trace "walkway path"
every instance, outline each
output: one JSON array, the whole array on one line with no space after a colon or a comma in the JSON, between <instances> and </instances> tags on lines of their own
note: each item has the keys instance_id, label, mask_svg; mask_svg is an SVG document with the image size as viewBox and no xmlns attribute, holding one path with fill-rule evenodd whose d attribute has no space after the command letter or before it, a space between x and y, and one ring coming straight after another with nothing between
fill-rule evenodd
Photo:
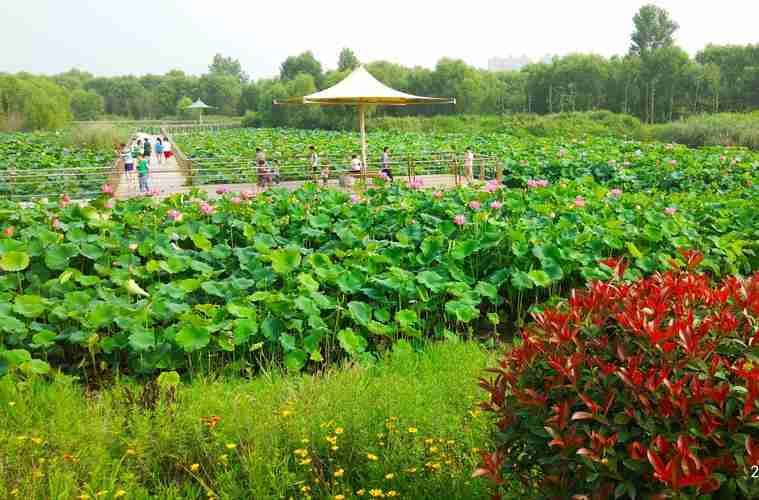
<instances>
[{"instance_id":1,"label":"walkway path","mask_svg":"<svg viewBox=\"0 0 759 500\"><path fill-rule=\"evenodd\" d=\"M149 188L152 190L157 190L162 194L168 195L177 192L182 192L187 184L186 176L180 169L174 156L159 162L153 147L153 151L150 160L150 173ZM132 178L128 178L126 174L122 172L118 185L116 196L119 198L126 198L139 195L139 189L136 171ZM152 143L155 144L155 140L158 136L143 134L137 134L137 138L142 138L149 137Z\"/></svg>"},{"instance_id":2,"label":"walkway path","mask_svg":"<svg viewBox=\"0 0 759 500\"><path fill-rule=\"evenodd\" d=\"M255 184L248 183L232 184L216 184L190 187L184 172L180 168L174 156L159 162L153 151L150 161L150 173L149 188L153 191L157 190L159 196L164 197L177 193L186 193L195 188L207 192L210 198L218 197L217 190L224 188L232 192L247 191L259 192L260 188ZM136 171L130 179L122 170L115 196L122 199L140 195ZM419 175L414 178L422 181L424 188L450 188L456 186L455 176L448 174L438 174L436 175ZM286 181L274 186L295 190L304 185L307 181ZM350 187L341 186L337 179L332 179L328 182L328 186L340 189L351 190ZM154 144L157 136L140 133L135 136L141 140L148 136ZM409 180L408 176L396 176L394 181L406 184ZM460 178L460 184L466 184L465 178Z\"/></svg>"}]
</instances>

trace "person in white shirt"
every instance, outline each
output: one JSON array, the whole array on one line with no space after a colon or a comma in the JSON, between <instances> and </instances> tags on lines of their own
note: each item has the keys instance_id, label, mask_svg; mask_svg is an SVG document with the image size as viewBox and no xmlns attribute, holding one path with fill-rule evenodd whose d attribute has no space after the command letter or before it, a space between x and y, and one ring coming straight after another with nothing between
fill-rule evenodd
<instances>
[{"instance_id":1,"label":"person in white shirt","mask_svg":"<svg viewBox=\"0 0 759 500\"><path fill-rule=\"evenodd\" d=\"M464 161L465 172L465 176L468 182L473 182L474 153L472 151L471 147L467 147L466 149Z\"/></svg>"},{"instance_id":2,"label":"person in white shirt","mask_svg":"<svg viewBox=\"0 0 759 500\"><path fill-rule=\"evenodd\" d=\"M163 154L165 159L168 160L173 155L171 147L171 144L168 138L169 137L164 137L163 140Z\"/></svg>"},{"instance_id":3,"label":"person in white shirt","mask_svg":"<svg viewBox=\"0 0 759 500\"><path fill-rule=\"evenodd\" d=\"M352 174L356 174L361 173L361 162L358 158L357 155L353 154L352 157L350 171Z\"/></svg>"}]
</instances>

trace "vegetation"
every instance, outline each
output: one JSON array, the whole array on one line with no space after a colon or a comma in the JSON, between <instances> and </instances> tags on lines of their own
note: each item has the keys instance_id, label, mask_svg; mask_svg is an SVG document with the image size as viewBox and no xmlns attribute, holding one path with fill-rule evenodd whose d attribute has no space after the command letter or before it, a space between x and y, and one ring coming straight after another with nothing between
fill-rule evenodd
<instances>
[{"instance_id":1,"label":"vegetation","mask_svg":"<svg viewBox=\"0 0 759 500\"><path fill-rule=\"evenodd\" d=\"M481 381L491 397L481 407L495 414L497 447L477 474L488 476L496 483L519 476L530 489L548 498L569 496L647 498L657 495L680 498L701 498L710 493L720 498L756 498L759 486L751 477L759 463L757 348L756 320L759 314L759 274L744 280L732 277L714 286L706 275L692 273L703 256L690 250L681 254L690 272L669 272L632 283L596 282L572 294L568 301L537 314L535 323L523 331L519 342L499 363L494 381ZM621 278L628 263L611 258L602 264Z\"/></svg>"},{"instance_id":2,"label":"vegetation","mask_svg":"<svg viewBox=\"0 0 759 500\"><path fill-rule=\"evenodd\" d=\"M732 146L737 145L759 150L759 111L749 114L728 114L704 115L691 117L686 120L664 124L660 124L653 127L651 135L658 140L662 141L675 142L691 146L716 145Z\"/></svg>"},{"instance_id":3,"label":"vegetation","mask_svg":"<svg viewBox=\"0 0 759 500\"><path fill-rule=\"evenodd\" d=\"M25 380L0 378L0 447L3 451L0 472L1 498L180 499L233 498L371 498L370 490L380 490L388 497L431 499L488 498L486 483L470 478L487 440L487 423L476 407L481 395L475 382L481 370L494 358L475 343L451 343L430 345L418 354L399 344L377 364L349 365L339 370L328 370L319 377L284 375L275 370L248 381L230 365L222 377L196 377L184 384L169 372L156 383L139 384L121 379L91 393L68 377L57 374L51 382L36 378Z\"/></svg>"},{"instance_id":4,"label":"vegetation","mask_svg":"<svg viewBox=\"0 0 759 500\"><path fill-rule=\"evenodd\" d=\"M549 113L605 110L635 116L645 123L659 123L708 112L741 112L759 109L759 45L706 47L692 59L674 43L678 26L665 10L647 4L635 15L629 53L608 58L590 54L572 54L510 72L490 72L467 65L464 61L442 58L433 69L400 66L383 60L367 64L369 71L381 81L400 90L421 95L456 96L456 106L380 107L369 111L376 116L403 117L407 116L494 115L521 113ZM342 49L336 70L326 70L310 51L284 60L277 78L251 80L237 60L217 54L204 75L197 77L175 70L162 75L99 77L75 69L52 77L3 76L0 85L0 126L8 130L58 127L72 114L79 119L90 119L103 113L140 119L186 116L185 106L199 97L222 114L240 116L254 111L263 125L302 128L348 129L356 126L353 108L276 107L271 103L276 99L310 93L337 83L360 63L350 49ZM36 87L36 97L30 100L27 88Z\"/></svg>"}]
</instances>

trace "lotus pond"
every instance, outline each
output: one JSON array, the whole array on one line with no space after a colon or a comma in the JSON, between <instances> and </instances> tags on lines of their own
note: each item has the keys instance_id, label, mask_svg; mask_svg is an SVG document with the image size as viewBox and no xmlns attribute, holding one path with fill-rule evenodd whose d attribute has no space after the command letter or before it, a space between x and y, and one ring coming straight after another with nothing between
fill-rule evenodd
<instances>
[{"instance_id":1,"label":"lotus pond","mask_svg":"<svg viewBox=\"0 0 759 500\"><path fill-rule=\"evenodd\" d=\"M4 348L2 370L48 371L48 362L69 371L127 371L133 373L230 365L254 369L263 361L279 360L291 371L314 370L340 359L370 360L400 341L414 348L423 339L466 337L498 339L510 336L532 309L591 279L608 277L611 271L599 262L611 256L624 256L631 264L625 275L630 279L680 265L683 248L705 253L704 267L715 274L746 274L759 268L759 188L753 186L717 194L680 192L659 195L613 189L586 178L555 183L532 181L527 189L500 188L493 184L441 192L381 184L356 195L309 185L297 191L273 190L260 195L228 193L211 204L198 193L162 199L144 198L118 202L102 197L85 206L57 200L41 200L27 209L6 201L0 207L0 327Z\"/></svg>"},{"instance_id":2,"label":"lotus pond","mask_svg":"<svg viewBox=\"0 0 759 500\"><path fill-rule=\"evenodd\" d=\"M759 174L759 154L745 149L716 147L696 149L659 143L644 143L609 137L589 137L573 139L545 138L520 138L501 133L479 134L429 134L371 131L368 149L368 160L376 162L385 146L389 147L395 158L408 157L431 160L428 164L417 165L416 174L450 172L451 151L457 151L460 156L469 145L479 154L496 157L503 162L504 179L510 187L524 187L528 179L545 179L553 181L589 176L599 183L626 190L695 191L728 191L751 183ZM212 133L202 132L177 136L178 144L186 154L195 159L194 166L201 185L206 178L212 178L212 183L234 183L240 181L240 173L226 170L231 165L253 158L256 148L262 148L269 158L279 159L281 163L305 172L309 145L315 145L322 156L329 157L337 167L347 167L351 155L357 153L358 138L355 133L288 129L231 129ZM487 178L495 176L495 168L488 167ZM402 173L406 166L398 164L397 173Z\"/></svg>"}]
</instances>

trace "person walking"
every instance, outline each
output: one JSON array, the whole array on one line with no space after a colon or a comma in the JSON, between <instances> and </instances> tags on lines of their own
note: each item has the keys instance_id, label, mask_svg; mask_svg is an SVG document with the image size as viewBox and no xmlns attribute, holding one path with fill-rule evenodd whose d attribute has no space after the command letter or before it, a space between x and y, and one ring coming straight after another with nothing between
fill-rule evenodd
<instances>
[{"instance_id":1,"label":"person walking","mask_svg":"<svg viewBox=\"0 0 759 500\"><path fill-rule=\"evenodd\" d=\"M143 142L143 156L147 159L148 163L150 162L152 155L152 149L150 140L147 136Z\"/></svg>"},{"instance_id":2,"label":"person walking","mask_svg":"<svg viewBox=\"0 0 759 500\"><path fill-rule=\"evenodd\" d=\"M465 151L464 164L465 175L467 182L472 183L474 176L473 172L474 162L474 154L471 147L467 147Z\"/></svg>"},{"instance_id":3,"label":"person walking","mask_svg":"<svg viewBox=\"0 0 759 500\"><path fill-rule=\"evenodd\" d=\"M311 178L315 179L318 172L319 172L319 168L320 160L314 145L309 146L310 153L309 157L310 169L311 169L310 174Z\"/></svg>"},{"instance_id":4,"label":"person walking","mask_svg":"<svg viewBox=\"0 0 759 500\"><path fill-rule=\"evenodd\" d=\"M140 193L145 193L149 192L148 176L150 171L149 166L149 161L144 154L140 156L140 160L137 167L138 174L139 180L139 189Z\"/></svg>"},{"instance_id":5,"label":"person walking","mask_svg":"<svg viewBox=\"0 0 759 500\"><path fill-rule=\"evenodd\" d=\"M391 168L390 163L391 163L390 159L389 148L385 147L382 154L381 159L381 172L387 176L392 183L393 177Z\"/></svg>"},{"instance_id":6,"label":"person walking","mask_svg":"<svg viewBox=\"0 0 759 500\"><path fill-rule=\"evenodd\" d=\"M162 139L159 137L156 138L155 146L155 150L157 161L159 165L163 163L164 158L163 155L163 150L164 152L163 146Z\"/></svg>"},{"instance_id":7,"label":"person walking","mask_svg":"<svg viewBox=\"0 0 759 500\"><path fill-rule=\"evenodd\" d=\"M164 136L162 143L163 145L163 151L165 160L169 160L173 155L172 148L172 146L168 138L169 137Z\"/></svg>"},{"instance_id":8,"label":"person walking","mask_svg":"<svg viewBox=\"0 0 759 500\"><path fill-rule=\"evenodd\" d=\"M351 174L356 175L362 174L361 173L361 161L356 154L353 154L352 157L351 161L350 170Z\"/></svg>"},{"instance_id":9,"label":"person walking","mask_svg":"<svg viewBox=\"0 0 759 500\"><path fill-rule=\"evenodd\" d=\"M132 186L132 178L134 171L134 158L132 155L132 150L124 142L120 146L120 157L124 164L124 171L128 186Z\"/></svg>"}]
</instances>

